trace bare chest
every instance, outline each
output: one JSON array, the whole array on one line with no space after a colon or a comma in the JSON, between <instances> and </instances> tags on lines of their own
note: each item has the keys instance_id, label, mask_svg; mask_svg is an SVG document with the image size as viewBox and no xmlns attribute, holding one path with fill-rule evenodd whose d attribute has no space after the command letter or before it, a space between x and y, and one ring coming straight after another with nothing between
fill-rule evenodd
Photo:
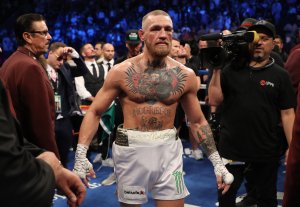
<instances>
[{"instance_id":1,"label":"bare chest","mask_svg":"<svg viewBox=\"0 0 300 207\"><path fill-rule=\"evenodd\" d=\"M153 70L149 69L142 72L139 72L133 68L129 68L126 72L124 87L128 97L131 101L139 103L144 102L153 103L160 102L166 104L171 104L178 100L183 93L185 88L186 82L186 76L180 68L164 69Z\"/></svg>"}]
</instances>

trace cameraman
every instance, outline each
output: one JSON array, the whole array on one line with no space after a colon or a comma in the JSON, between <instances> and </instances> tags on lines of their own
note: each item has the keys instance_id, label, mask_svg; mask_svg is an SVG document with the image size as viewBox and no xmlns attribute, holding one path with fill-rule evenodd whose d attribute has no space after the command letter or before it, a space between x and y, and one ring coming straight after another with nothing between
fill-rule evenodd
<instances>
[{"instance_id":1,"label":"cameraman","mask_svg":"<svg viewBox=\"0 0 300 207\"><path fill-rule=\"evenodd\" d=\"M295 116L294 112L294 108L296 104L295 97L288 73L282 68L274 63L274 59L269 56L274 46L275 30L274 25L266 21L262 20L249 28L248 31L256 31L260 38L258 42L249 44L249 57L245 57L244 63L238 62L240 59L234 59L230 62L221 70L215 68L209 87L209 104L217 106L223 103L219 147L220 154L224 159L223 161L229 171L234 175L235 179L228 192L222 196L220 193L218 198L220 207L234 206L237 192L245 176L253 178L248 180L249 184L254 187L256 195L256 202L258 207L277 207L276 191L277 177L277 172L279 165L281 140L276 135L276 130L278 123L282 122L284 130L288 143L290 143L292 136L292 128Z\"/></svg>"}]
</instances>

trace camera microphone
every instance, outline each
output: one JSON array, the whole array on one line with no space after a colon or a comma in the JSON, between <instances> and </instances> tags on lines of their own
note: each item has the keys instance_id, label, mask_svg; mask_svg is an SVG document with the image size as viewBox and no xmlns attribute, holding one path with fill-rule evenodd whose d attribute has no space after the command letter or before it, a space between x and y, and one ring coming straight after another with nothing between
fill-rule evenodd
<instances>
[{"instance_id":1,"label":"camera microphone","mask_svg":"<svg viewBox=\"0 0 300 207\"><path fill-rule=\"evenodd\" d=\"M259 41L259 37L256 31L243 31L241 32L235 32L231 34L225 35L222 34L224 33L213 33L207 34L200 36L200 40L204 40L205 41L222 39L224 41L244 41L248 43L255 43L255 44Z\"/></svg>"},{"instance_id":2,"label":"camera microphone","mask_svg":"<svg viewBox=\"0 0 300 207\"><path fill-rule=\"evenodd\" d=\"M222 33L209 33L211 34L207 34L200 36L200 40L206 41L213 40L217 40L222 38L223 37Z\"/></svg>"}]
</instances>

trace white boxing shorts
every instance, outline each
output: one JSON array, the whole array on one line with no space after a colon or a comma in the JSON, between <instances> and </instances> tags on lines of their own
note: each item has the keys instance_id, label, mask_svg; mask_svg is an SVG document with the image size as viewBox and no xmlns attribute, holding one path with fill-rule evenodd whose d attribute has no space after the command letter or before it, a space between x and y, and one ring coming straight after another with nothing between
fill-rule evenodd
<instances>
[{"instance_id":1,"label":"white boxing shorts","mask_svg":"<svg viewBox=\"0 0 300 207\"><path fill-rule=\"evenodd\" d=\"M159 200L176 200L184 198L189 194L183 179L183 174L182 145L181 140L177 137L175 128L152 132L144 132L133 130L118 128L116 140L113 144L112 150L115 167L115 171L117 178L117 190L119 202L130 204L142 204L148 202L147 195L148 193L152 193L152 198Z\"/></svg>"}]
</instances>

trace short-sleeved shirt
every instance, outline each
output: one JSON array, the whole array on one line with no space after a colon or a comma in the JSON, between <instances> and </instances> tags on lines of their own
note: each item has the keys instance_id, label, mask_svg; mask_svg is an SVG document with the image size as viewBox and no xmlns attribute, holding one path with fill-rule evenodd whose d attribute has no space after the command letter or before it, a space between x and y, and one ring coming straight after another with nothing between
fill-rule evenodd
<instances>
[{"instance_id":1,"label":"short-sleeved shirt","mask_svg":"<svg viewBox=\"0 0 300 207\"><path fill-rule=\"evenodd\" d=\"M252 68L248 66L240 69L234 69L229 65L221 72L221 85L224 97L221 121L221 130L219 148L221 156L229 159L243 161L264 161L278 158L280 153L280 139L277 135L276 131L277 127L281 120L281 116L280 111L287 109L294 108L296 104L295 94L288 74L285 70L276 64L271 59L269 64L262 68Z\"/></svg>"}]
</instances>

